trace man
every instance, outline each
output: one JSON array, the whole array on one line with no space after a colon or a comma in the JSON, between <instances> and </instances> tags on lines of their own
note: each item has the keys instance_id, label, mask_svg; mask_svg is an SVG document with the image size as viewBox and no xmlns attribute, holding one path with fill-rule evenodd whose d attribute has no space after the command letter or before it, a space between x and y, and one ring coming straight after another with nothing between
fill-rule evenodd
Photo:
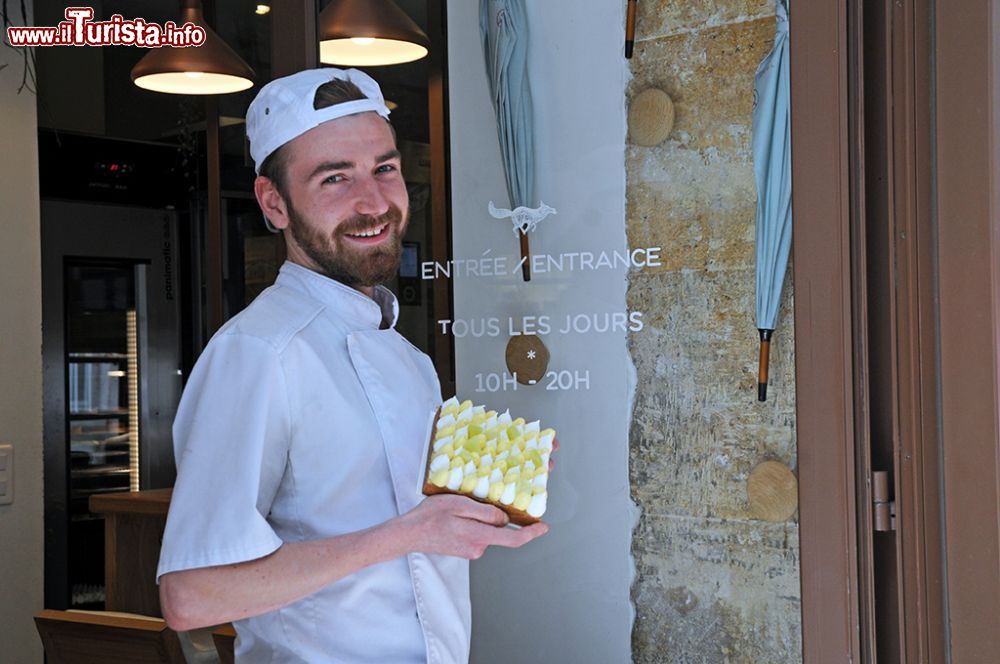
<instances>
[{"instance_id":1,"label":"man","mask_svg":"<svg viewBox=\"0 0 1000 664\"><path fill-rule=\"evenodd\" d=\"M288 259L274 284L214 336L192 372L173 427L178 471L158 569L162 609L170 627L181 630L233 621L238 634L238 662L463 662L468 660L470 625L467 560L479 557L488 545L518 547L548 530L544 523L513 531L501 510L456 495L423 499L418 491L429 415L442 399L431 361L392 329L398 310L394 296L380 284L397 270L408 216L408 200L387 109L376 82L357 70L318 69L275 80L263 88L248 110L247 129L256 169L255 194L268 223L285 234Z\"/></svg>"}]
</instances>

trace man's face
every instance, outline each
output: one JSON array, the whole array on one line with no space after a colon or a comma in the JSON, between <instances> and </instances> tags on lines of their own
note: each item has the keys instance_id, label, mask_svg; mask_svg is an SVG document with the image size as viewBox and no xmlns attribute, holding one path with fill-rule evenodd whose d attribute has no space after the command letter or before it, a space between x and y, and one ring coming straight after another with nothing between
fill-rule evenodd
<instances>
[{"instance_id":1,"label":"man's face","mask_svg":"<svg viewBox=\"0 0 1000 664\"><path fill-rule=\"evenodd\" d=\"M284 215L269 213L263 200L264 211L275 226L289 230L286 236L290 260L370 294L373 287L391 278L399 266L402 238L408 222L408 197L401 171L400 157L389 125L377 114L369 112L328 121L286 144L286 198L284 202Z\"/></svg>"}]
</instances>

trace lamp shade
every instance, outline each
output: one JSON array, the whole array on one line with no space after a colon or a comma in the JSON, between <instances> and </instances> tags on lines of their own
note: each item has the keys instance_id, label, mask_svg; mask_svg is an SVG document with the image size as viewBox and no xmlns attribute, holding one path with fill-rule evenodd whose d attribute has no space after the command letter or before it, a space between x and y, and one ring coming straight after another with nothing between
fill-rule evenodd
<instances>
[{"instance_id":1,"label":"lamp shade","mask_svg":"<svg viewBox=\"0 0 1000 664\"><path fill-rule=\"evenodd\" d=\"M411 18L391 0L332 0L319 15L320 62L328 64L355 66L376 66L405 63L427 56L430 45L430 39Z\"/></svg>"},{"instance_id":2,"label":"lamp shade","mask_svg":"<svg viewBox=\"0 0 1000 664\"><path fill-rule=\"evenodd\" d=\"M139 87L153 91L176 94L210 95L236 92L252 87L254 75L252 68L242 59L205 23L199 0L182 0L181 24L189 22L205 28L205 40L202 45L183 48L166 46L152 49L131 70L132 81Z\"/></svg>"}]
</instances>

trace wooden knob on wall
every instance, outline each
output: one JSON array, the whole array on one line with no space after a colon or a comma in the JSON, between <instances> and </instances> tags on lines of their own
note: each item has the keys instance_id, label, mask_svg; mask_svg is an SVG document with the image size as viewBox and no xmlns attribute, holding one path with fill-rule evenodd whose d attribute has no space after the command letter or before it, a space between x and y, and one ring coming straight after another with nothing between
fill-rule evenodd
<instances>
[{"instance_id":1,"label":"wooden knob on wall","mask_svg":"<svg viewBox=\"0 0 1000 664\"><path fill-rule=\"evenodd\" d=\"M639 93L633 98L629 109L628 120L630 141L636 145L650 147L658 145L668 137L672 130L674 122L674 105L669 95L661 89L649 88Z\"/></svg>"},{"instance_id":2,"label":"wooden knob on wall","mask_svg":"<svg viewBox=\"0 0 1000 664\"><path fill-rule=\"evenodd\" d=\"M755 467L747 480L747 491L751 517L773 522L780 522L788 520L794 515L797 508L797 478L785 464L775 461L765 461Z\"/></svg>"},{"instance_id":3,"label":"wooden knob on wall","mask_svg":"<svg viewBox=\"0 0 1000 664\"><path fill-rule=\"evenodd\" d=\"M534 385L543 378L547 369L550 356L547 348L538 336L533 334L526 334L512 337L507 345L506 354L506 362L509 372L514 375L519 383L527 385Z\"/></svg>"}]
</instances>

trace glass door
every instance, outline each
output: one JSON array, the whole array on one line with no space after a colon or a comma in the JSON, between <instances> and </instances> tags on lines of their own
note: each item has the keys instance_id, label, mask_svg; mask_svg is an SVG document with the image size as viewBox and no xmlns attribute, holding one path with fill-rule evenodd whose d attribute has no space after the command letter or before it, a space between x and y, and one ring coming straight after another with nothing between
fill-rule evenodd
<instances>
[{"instance_id":1,"label":"glass door","mask_svg":"<svg viewBox=\"0 0 1000 664\"><path fill-rule=\"evenodd\" d=\"M70 604L74 608L101 608L104 601L104 521L89 511L88 500L95 494L139 489L140 469L138 316L136 292L137 272L144 268L127 262L67 260L64 282L66 338L66 398L67 466L69 470L69 510L70 526L68 535Z\"/></svg>"}]
</instances>

